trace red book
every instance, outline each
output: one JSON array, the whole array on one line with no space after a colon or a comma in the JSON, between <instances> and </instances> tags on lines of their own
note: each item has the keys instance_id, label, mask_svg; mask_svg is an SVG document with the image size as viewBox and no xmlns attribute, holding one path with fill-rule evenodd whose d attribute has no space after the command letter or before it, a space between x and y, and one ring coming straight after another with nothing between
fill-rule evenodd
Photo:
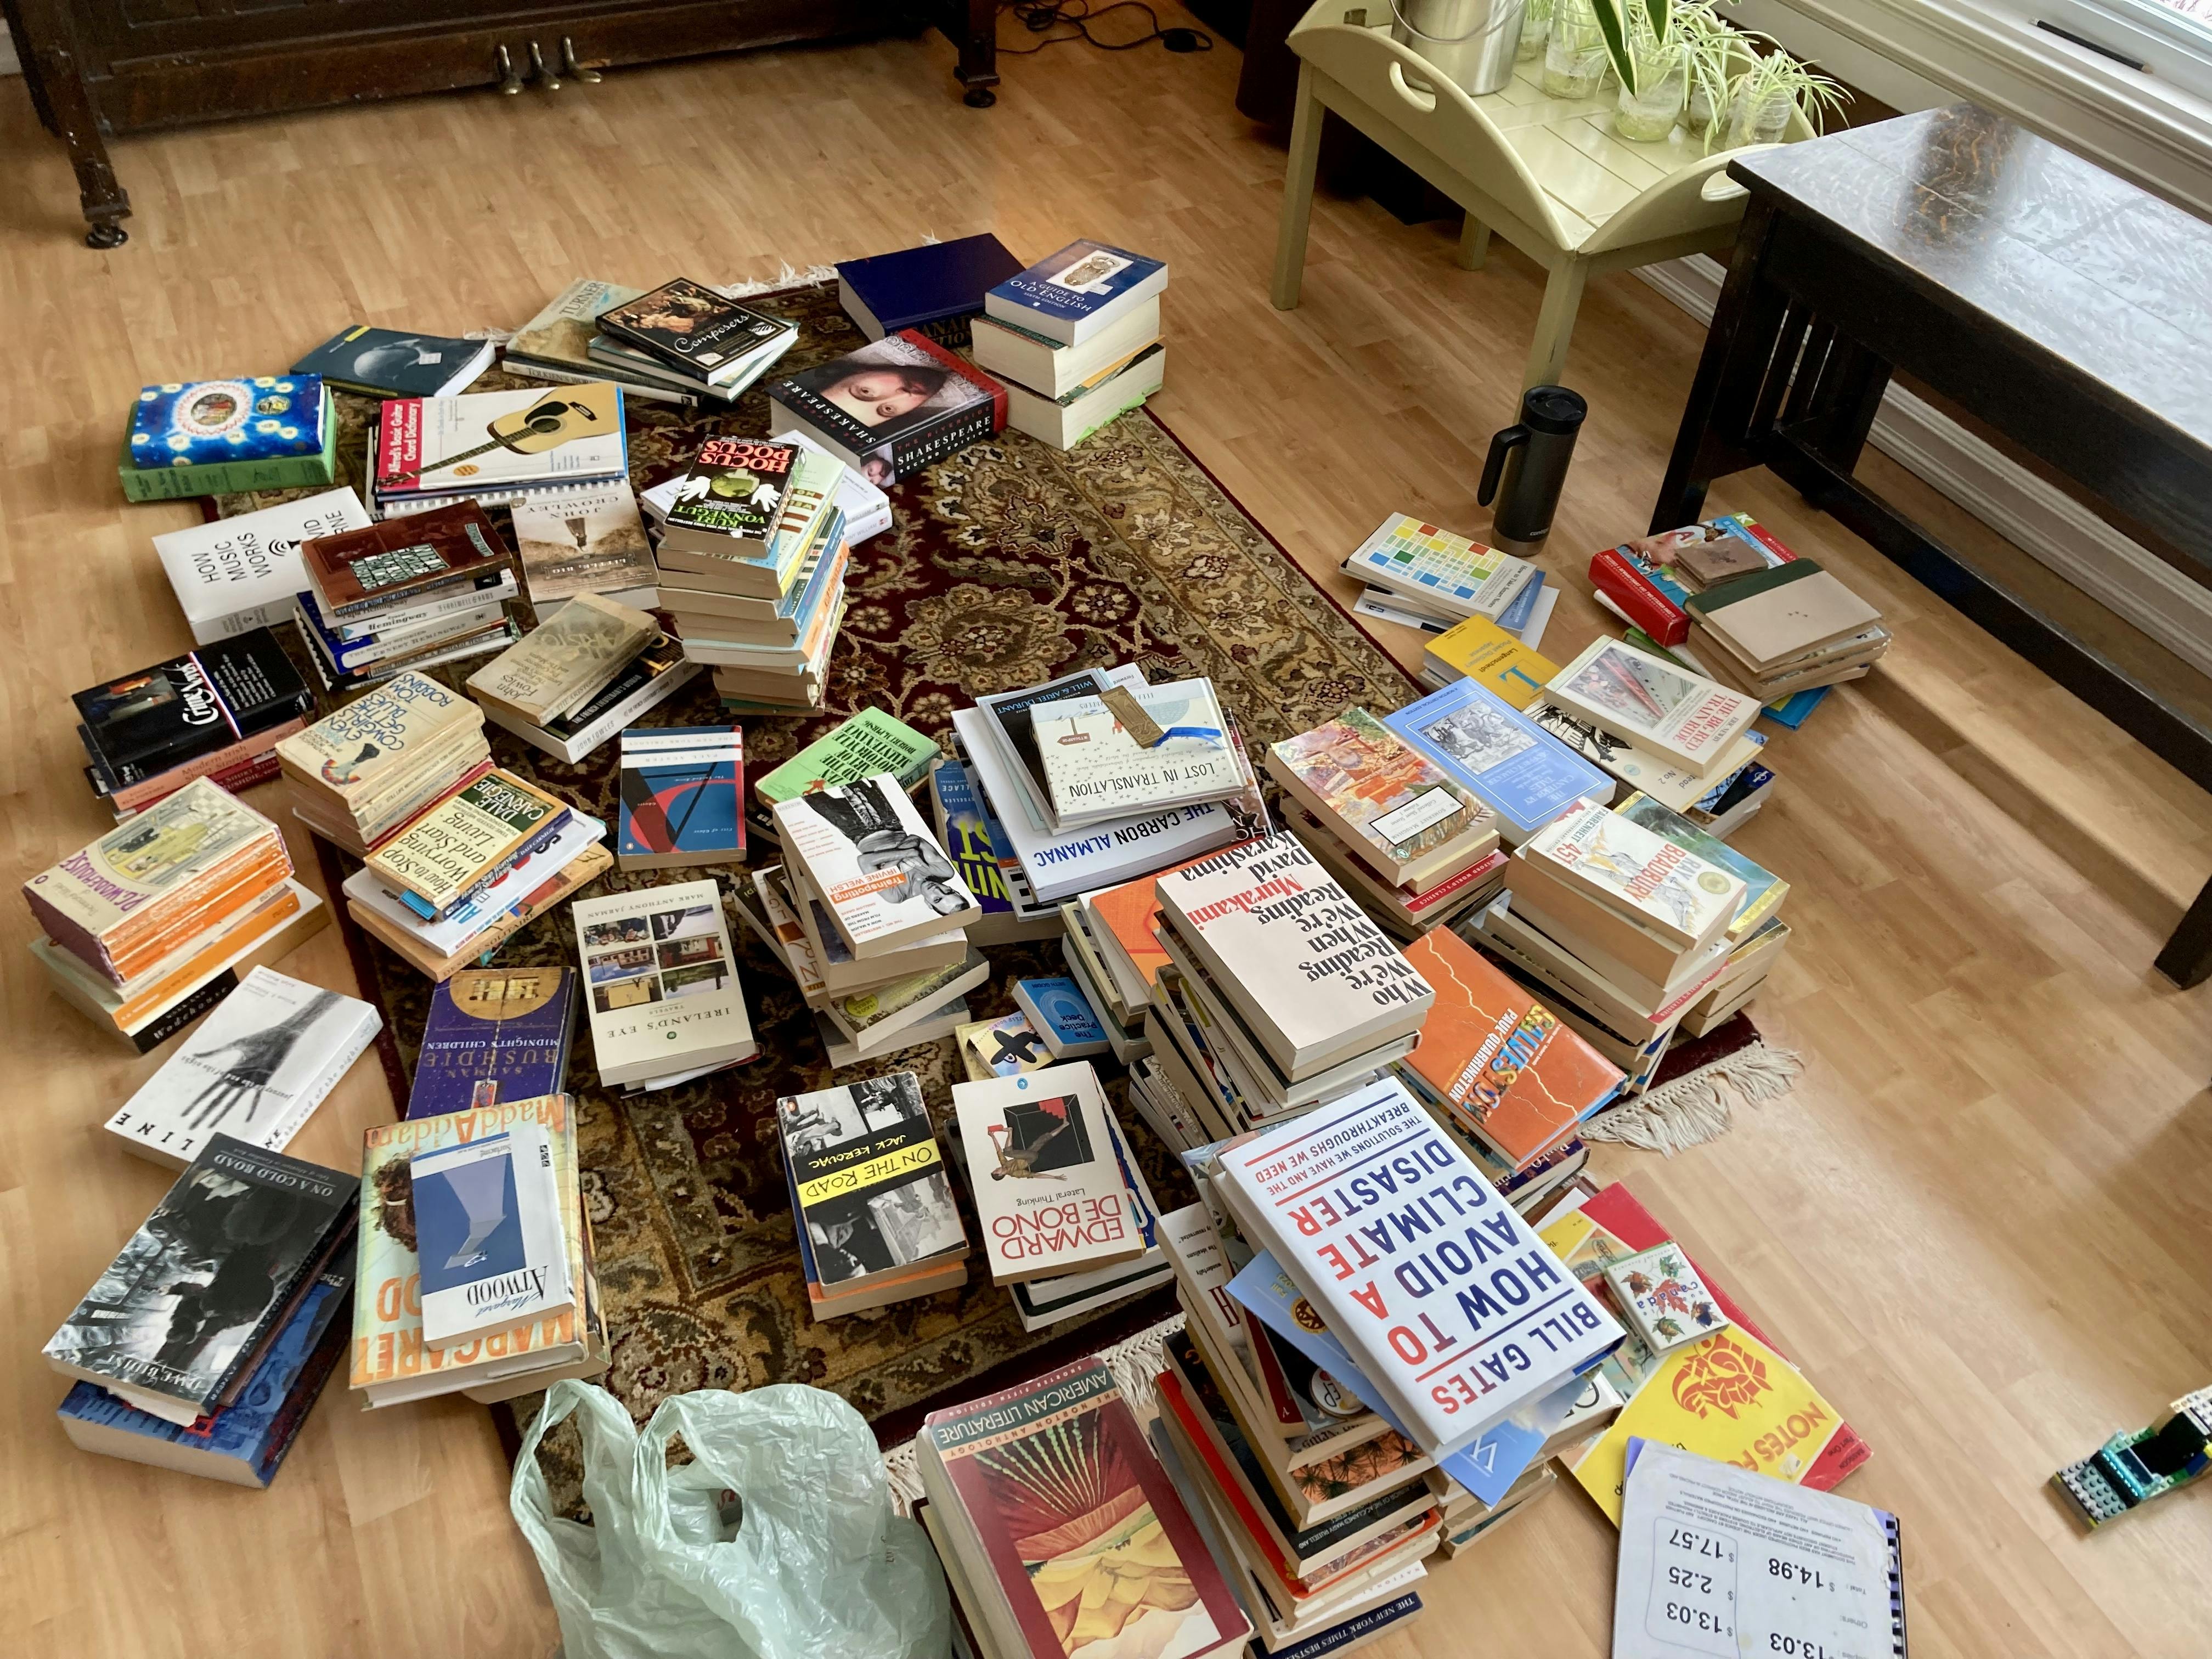
<instances>
[{"instance_id":1,"label":"red book","mask_svg":"<svg viewBox=\"0 0 2212 1659\"><path fill-rule=\"evenodd\" d=\"M1519 1170L1574 1133L1582 1121L1619 1093L1624 1074L1519 985L1491 964L1448 927L1426 932L1404 951L1407 958L1437 994L1416 1047L1405 1063L1463 1128Z\"/></svg>"},{"instance_id":2,"label":"red book","mask_svg":"<svg viewBox=\"0 0 2212 1659\"><path fill-rule=\"evenodd\" d=\"M1607 549L1593 556L1589 574L1597 591L1613 601L1630 620L1660 645L1671 648L1686 641L1688 633L1687 614L1617 549Z\"/></svg>"},{"instance_id":3,"label":"red book","mask_svg":"<svg viewBox=\"0 0 2212 1659\"><path fill-rule=\"evenodd\" d=\"M1071 1656L1091 1644L1109 1644L1117 1653L1173 1653L1188 1659L1239 1650L1251 1634L1249 1623L1104 1364L1094 1357L1049 1373L1028 1384L927 1416L917 1447L924 1486L988 1605L978 1610L1007 1653Z\"/></svg>"}]
</instances>

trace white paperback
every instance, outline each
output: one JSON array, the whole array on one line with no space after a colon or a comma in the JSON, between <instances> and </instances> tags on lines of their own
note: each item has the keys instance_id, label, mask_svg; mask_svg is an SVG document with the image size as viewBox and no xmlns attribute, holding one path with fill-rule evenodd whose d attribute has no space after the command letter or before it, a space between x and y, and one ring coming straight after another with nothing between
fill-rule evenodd
<instances>
[{"instance_id":1,"label":"white paperback","mask_svg":"<svg viewBox=\"0 0 2212 1659\"><path fill-rule=\"evenodd\" d=\"M1064 831L1140 813L1234 796L1243 788L1243 776L1210 682L1202 678L1163 684L1115 688L1106 695L1079 696L1041 706L1030 713L1030 723L1058 830Z\"/></svg>"},{"instance_id":2,"label":"white paperback","mask_svg":"<svg viewBox=\"0 0 2212 1659\"><path fill-rule=\"evenodd\" d=\"M1110 1109L1091 1066L1080 1061L1014 1076L954 1085L953 1095L969 1182L994 1283L1008 1284L1062 1275L1138 1257L1148 1247L1107 1125Z\"/></svg>"},{"instance_id":3,"label":"white paperback","mask_svg":"<svg viewBox=\"0 0 2212 1659\"><path fill-rule=\"evenodd\" d=\"M522 1120L506 1131L416 1155L410 1161L410 1186L418 1248L423 1340L432 1348L446 1348L535 1319L549 1318L574 1306L550 1137L544 1124Z\"/></svg>"},{"instance_id":4,"label":"white paperback","mask_svg":"<svg viewBox=\"0 0 2212 1659\"><path fill-rule=\"evenodd\" d=\"M295 595L309 586L300 550L303 541L366 527L371 518L352 488L340 488L256 511L155 536L153 544L198 644L208 644L265 625L275 626L291 617Z\"/></svg>"},{"instance_id":5,"label":"white paperback","mask_svg":"<svg viewBox=\"0 0 2212 1659\"><path fill-rule=\"evenodd\" d=\"M950 929L963 929L981 916L981 907L945 851L915 811L895 774L885 773L844 785L815 791L775 805L773 811L780 841L811 888L828 907L836 927L857 958L866 959Z\"/></svg>"},{"instance_id":6,"label":"white paperback","mask_svg":"<svg viewBox=\"0 0 2212 1659\"><path fill-rule=\"evenodd\" d=\"M717 884L712 879L653 887L579 902L572 907L589 1005L595 1059L605 1086L672 1078L677 1073L752 1058L757 1052Z\"/></svg>"},{"instance_id":7,"label":"white paperback","mask_svg":"<svg viewBox=\"0 0 2212 1659\"><path fill-rule=\"evenodd\" d=\"M1222 1152L1215 1181L1249 1241L1271 1253L1425 1451L1441 1458L1463 1448L1502 1419L1604 1359L1626 1334L1396 1079L1388 1079Z\"/></svg>"},{"instance_id":8,"label":"white paperback","mask_svg":"<svg viewBox=\"0 0 2212 1659\"><path fill-rule=\"evenodd\" d=\"M1548 702L1677 763L1703 778L1714 777L1761 709L1757 701L1617 641L1601 636L1547 684Z\"/></svg>"},{"instance_id":9,"label":"white paperback","mask_svg":"<svg viewBox=\"0 0 2212 1659\"><path fill-rule=\"evenodd\" d=\"M222 1133L272 1152L283 1150L381 1029L381 1015L373 1005L257 966L106 1124L132 1152L182 1169L199 1153L210 1136Z\"/></svg>"}]
</instances>

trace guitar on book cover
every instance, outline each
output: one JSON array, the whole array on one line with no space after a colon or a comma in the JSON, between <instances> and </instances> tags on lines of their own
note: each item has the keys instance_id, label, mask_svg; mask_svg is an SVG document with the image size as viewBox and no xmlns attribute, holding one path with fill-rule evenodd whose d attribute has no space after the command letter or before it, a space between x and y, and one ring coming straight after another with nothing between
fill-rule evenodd
<instances>
[{"instance_id":1,"label":"guitar on book cover","mask_svg":"<svg viewBox=\"0 0 2212 1659\"><path fill-rule=\"evenodd\" d=\"M393 487L498 449L518 454L539 454L575 440L612 434L621 430L620 398L611 386L602 385L568 387L547 394L526 409L497 416L487 422L488 441L440 460L402 466L379 477L379 487Z\"/></svg>"}]
</instances>

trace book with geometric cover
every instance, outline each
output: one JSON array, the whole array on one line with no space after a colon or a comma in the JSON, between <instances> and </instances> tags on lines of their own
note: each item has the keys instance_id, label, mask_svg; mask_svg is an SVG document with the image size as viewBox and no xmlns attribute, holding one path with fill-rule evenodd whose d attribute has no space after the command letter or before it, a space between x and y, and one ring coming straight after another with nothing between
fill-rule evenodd
<instances>
[{"instance_id":1,"label":"book with geometric cover","mask_svg":"<svg viewBox=\"0 0 2212 1659\"><path fill-rule=\"evenodd\" d=\"M543 1126L526 1119L460 1144L418 1152L410 1162L425 1343L441 1349L576 1304L565 1265L564 1227L552 1170L550 1140Z\"/></svg>"},{"instance_id":2,"label":"book with geometric cover","mask_svg":"<svg viewBox=\"0 0 2212 1659\"><path fill-rule=\"evenodd\" d=\"M1342 564L1346 572L1367 583L1437 605L1455 617L1481 616L1495 620L1540 574L1525 561L1401 514L1392 514Z\"/></svg>"},{"instance_id":3,"label":"book with geometric cover","mask_svg":"<svg viewBox=\"0 0 2212 1659\"><path fill-rule=\"evenodd\" d=\"M1394 884L1401 884L1461 859L1496 831L1495 814L1467 788L1361 708L1351 708L1321 726L1271 745L1264 757L1267 770L1322 822Z\"/></svg>"},{"instance_id":4,"label":"book with geometric cover","mask_svg":"<svg viewBox=\"0 0 2212 1659\"><path fill-rule=\"evenodd\" d=\"M736 726L629 728L620 736L619 814L616 853L618 868L657 869L744 862L742 733Z\"/></svg>"},{"instance_id":5,"label":"book with geometric cover","mask_svg":"<svg viewBox=\"0 0 2212 1659\"><path fill-rule=\"evenodd\" d=\"M824 1288L967 1253L968 1243L948 1181L944 1159L915 1073L903 1071L777 1101L778 1127L797 1194L797 1212L808 1239L817 1281Z\"/></svg>"},{"instance_id":6,"label":"book with geometric cover","mask_svg":"<svg viewBox=\"0 0 2212 1659\"><path fill-rule=\"evenodd\" d=\"M1240 1649L1251 1628L1103 1360L1091 1357L1019 1387L927 1416L917 1445L922 1484L975 1589L988 1638L1002 1655L1158 1656L1194 1659Z\"/></svg>"},{"instance_id":7,"label":"book with geometric cover","mask_svg":"<svg viewBox=\"0 0 2212 1659\"><path fill-rule=\"evenodd\" d=\"M574 1022L579 976L571 967L464 969L434 988L420 1042L405 1116L416 1120L507 1100L534 1098L562 1091Z\"/></svg>"},{"instance_id":8,"label":"book with geometric cover","mask_svg":"<svg viewBox=\"0 0 2212 1659\"><path fill-rule=\"evenodd\" d=\"M1601 637L1559 672L1547 688L1547 700L1678 763L1702 777L1710 777L1760 710L1756 701L1617 641Z\"/></svg>"},{"instance_id":9,"label":"book with geometric cover","mask_svg":"<svg viewBox=\"0 0 2212 1659\"><path fill-rule=\"evenodd\" d=\"M994 1282L1004 1284L1060 1275L1134 1258L1148 1247L1138 1226L1133 1195L1103 1127L1110 1109L1090 1063L1079 1061L1018 1075L955 1084L953 1096L969 1176Z\"/></svg>"},{"instance_id":10,"label":"book with geometric cover","mask_svg":"<svg viewBox=\"0 0 2212 1659\"><path fill-rule=\"evenodd\" d=\"M1613 779L1538 726L1526 714L1472 679L1462 679L1383 718L1384 726L1493 811L1501 840L1516 844L1581 797L1607 803L1615 791Z\"/></svg>"}]
</instances>

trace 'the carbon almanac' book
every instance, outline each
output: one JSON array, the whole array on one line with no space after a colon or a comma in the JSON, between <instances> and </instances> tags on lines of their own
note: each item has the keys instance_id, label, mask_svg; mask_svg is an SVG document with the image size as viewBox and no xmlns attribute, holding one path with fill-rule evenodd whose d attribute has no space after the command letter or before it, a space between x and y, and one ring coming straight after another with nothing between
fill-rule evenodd
<instances>
[{"instance_id":1,"label":"'the carbon almanac' book","mask_svg":"<svg viewBox=\"0 0 2212 1659\"><path fill-rule=\"evenodd\" d=\"M1017 1075L955 1084L953 1094L970 1185L985 1237L985 1249L994 1283L1007 1284L1055 1276L1135 1258L1146 1249L1130 1193L1104 1125L1109 1109L1091 1064L1079 1061Z\"/></svg>"},{"instance_id":2,"label":"'the carbon almanac' book","mask_svg":"<svg viewBox=\"0 0 2212 1659\"><path fill-rule=\"evenodd\" d=\"M1002 1655L1074 1656L1097 1644L1101 1652L1191 1659L1241 1650L1251 1627L1103 1362L1093 1357L1048 1374L1024 1386L927 1416L917 1443L921 1478L940 1522L949 1527L960 1559L983 1568L972 1575L991 1642Z\"/></svg>"},{"instance_id":3,"label":"'the carbon almanac' book","mask_svg":"<svg viewBox=\"0 0 2212 1659\"><path fill-rule=\"evenodd\" d=\"M578 979L572 968L520 968L461 969L434 989L404 1116L412 1121L509 1100L534 1098L562 1091L574 1024Z\"/></svg>"},{"instance_id":4,"label":"'the carbon almanac' book","mask_svg":"<svg viewBox=\"0 0 2212 1659\"><path fill-rule=\"evenodd\" d=\"M772 434L802 433L881 488L1005 428L1008 399L1004 387L969 362L910 329L887 336L842 357L776 380L768 387Z\"/></svg>"}]
</instances>

